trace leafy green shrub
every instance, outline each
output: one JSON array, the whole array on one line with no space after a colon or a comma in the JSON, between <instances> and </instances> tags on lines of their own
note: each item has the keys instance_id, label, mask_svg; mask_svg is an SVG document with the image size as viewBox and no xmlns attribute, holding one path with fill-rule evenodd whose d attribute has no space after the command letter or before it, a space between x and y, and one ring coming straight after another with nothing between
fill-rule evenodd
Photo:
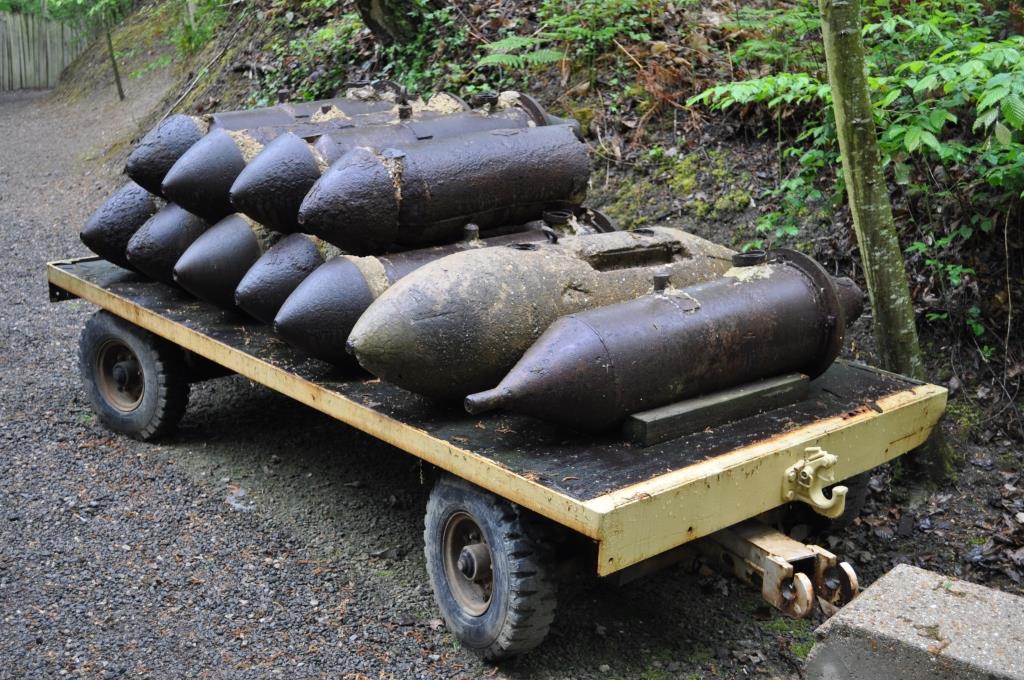
<instances>
[{"instance_id":1,"label":"leafy green shrub","mask_svg":"<svg viewBox=\"0 0 1024 680\"><path fill-rule=\"evenodd\" d=\"M1006 221L1024 191L1024 36L1003 37L1006 13L989 11L981 3L945 0L898 5L882 0L865 4L868 84L872 94L883 162L906 210L902 211L902 230L910 235L907 253L931 273L931 286L939 291L930 320L947 319L949 307L979 309L967 300L976 298L974 252L986 245L978 239ZM736 59L752 68L767 67L775 71L761 77L727 83L707 89L686 103L718 109L762 110L799 123L782 153L776 210L763 216L757 225L759 240L797 239L812 207L839 203L844 194L831 102L813 4L807 1L770 17L769 25L801 27L804 32L772 37L756 36L736 47ZM960 315L973 335L984 329L978 318ZM779 70L786 61L806 67L799 73ZM782 144L781 124L775 128Z\"/></svg>"},{"instance_id":2,"label":"leafy green shrub","mask_svg":"<svg viewBox=\"0 0 1024 680\"><path fill-rule=\"evenodd\" d=\"M544 0L538 9L537 16L539 27L534 34L527 36L514 34L480 47L486 54L477 61L477 67L499 67L512 71L527 71L531 68L567 59L593 69L597 57L607 54L623 56L616 41L634 42L651 40L650 30L658 4L652 0Z\"/></svg>"}]
</instances>

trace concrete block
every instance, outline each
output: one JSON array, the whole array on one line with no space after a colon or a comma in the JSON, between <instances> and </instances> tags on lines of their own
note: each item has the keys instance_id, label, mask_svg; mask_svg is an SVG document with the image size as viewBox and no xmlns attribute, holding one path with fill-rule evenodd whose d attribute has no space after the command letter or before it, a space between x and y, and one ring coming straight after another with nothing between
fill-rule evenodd
<instances>
[{"instance_id":1,"label":"concrete block","mask_svg":"<svg viewBox=\"0 0 1024 680\"><path fill-rule=\"evenodd\" d=\"M882 577L816 631L817 641L808 658L805 677L809 680L1024 680L1024 598L1019 597L907 565L900 565Z\"/></svg>"}]
</instances>

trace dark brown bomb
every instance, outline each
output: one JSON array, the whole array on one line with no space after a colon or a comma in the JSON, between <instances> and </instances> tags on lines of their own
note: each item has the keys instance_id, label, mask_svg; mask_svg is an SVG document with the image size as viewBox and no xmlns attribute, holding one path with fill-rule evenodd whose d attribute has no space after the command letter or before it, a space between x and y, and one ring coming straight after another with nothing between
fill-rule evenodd
<instances>
[{"instance_id":1,"label":"dark brown bomb","mask_svg":"<svg viewBox=\"0 0 1024 680\"><path fill-rule=\"evenodd\" d=\"M243 311L264 323L271 324L283 304L303 280L329 259L342 253L339 249L314 236L303 234L291 234L284 237L265 252L247 271L235 290L235 303Z\"/></svg>"},{"instance_id":2,"label":"dark brown bomb","mask_svg":"<svg viewBox=\"0 0 1024 680\"><path fill-rule=\"evenodd\" d=\"M361 148L348 152L319 179L304 200L298 218L304 229L351 253L377 253L397 243L407 248L455 240L466 223L477 223L482 230L496 225L522 223L539 218L544 208L555 202L581 203L586 192L590 166L587 148L571 125L555 125L544 127L491 131L420 143L404 152L389 148L379 153Z\"/></svg>"},{"instance_id":3,"label":"dark brown bomb","mask_svg":"<svg viewBox=\"0 0 1024 680\"><path fill-rule=\"evenodd\" d=\"M222 219L195 239L174 266L174 279L177 284L197 297L229 310L235 309L235 289L250 267L281 238L280 234L269 230L244 215L235 214Z\"/></svg>"},{"instance_id":4,"label":"dark brown bomb","mask_svg":"<svg viewBox=\"0 0 1024 680\"><path fill-rule=\"evenodd\" d=\"M394 125L369 127L325 133L309 140L292 133L283 134L272 141L241 171L230 192L231 202L238 211L273 229L286 232L300 231L298 216L304 198L331 164L356 147L365 147L376 150L387 147L404 149L423 141L444 139L473 132L573 123L545 113L533 100L516 93L508 93L506 108L499 110L454 111L441 115L424 111Z\"/></svg>"},{"instance_id":5,"label":"dark brown bomb","mask_svg":"<svg viewBox=\"0 0 1024 680\"><path fill-rule=\"evenodd\" d=\"M230 198L231 187L249 162L258 156L266 146L282 134L289 133L301 138L328 133L338 134L341 138L372 141L392 135L401 139L404 109L395 106L388 110L347 116L336 107L327 107L302 121L232 130L222 128L212 130L185 152L167 173L162 184L162 194L186 209L214 222L234 212ZM431 119L465 111L468 107L461 99L441 92L425 104L418 100L406 108L416 125L427 125Z\"/></svg>"},{"instance_id":6,"label":"dark brown bomb","mask_svg":"<svg viewBox=\"0 0 1024 680\"><path fill-rule=\"evenodd\" d=\"M813 259L794 251L780 250L769 254L768 263L732 268L723 278L680 288L671 287L666 276L660 282L661 290L640 298L567 316L556 321L527 352L496 388L466 397L465 408L473 414L496 408L530 415L575 428L600 431L617 425L628 415L692 397L791 372L802 372L813 378L823 373L839 354L847 325L861 314L864 296L851 280L832 278Z\"/></svg>"},{"instance_id":7,"label":"dark brown bomb","mask_svg":"<svg viewBox=\"0 0 1024 680\"><path fill-rule=\"evenodd\" d=\"M177 261L194 240L209 228L209 223L174 204L168 204L161 209L141 227L131 238L126 251L128 260L134 268L153 279L172 285L174 284L173 270Z\"/></svg>"},{"instance_id":8,"label":"dark brown bomb","mask_svg":"<svg viewBox=\"0 0 1024 680\"><path fill-rule=\"evenodd\" d=\"M431 397L464 399L465 395L495 386L547 327L560 316L635 298L651 291L653 273L666 269L681 286L717 278L730 268L733 251L679 230L653 226L649 229L563 238L557 243L527 243L460 253L432 262L396 283L365 312L350 334L349 346L363 367L386 381Z\"/></svg>"},{"instance_id":9,"label":"dark brown bomb","mask_svg":"<svg viewBox=\"0 0 1024 680\"><path fill-rule=\"evenodd\" d=\"M236 304L245 312L266 323L271 323L285 301L304 279L327 260L341 253L339 249L314 236L302 234L291 234L270 248L249 270L236 289ZM561 208L545 211L543 225L539 222L510 228L490 230L484 236L488 245L514 241L520 237L509 235L505 240L495 238L509 232L533 231L547 226L561 233L592 233L614 231L616 227L612 221L598 211L588 208L573 209ZM410 268L399 265L402 260L428 260L465 249L467 244L474 241L479 230L475 225L469 225L463 243L450 248L436 248L427 250L428 256L421 258L414 252L385 256L381 259L390 260L389 276ZM346 329L339 345L334 337L329 343L332 355L336 355L348 334ZM296 327L295 338L307 334ZM539 236L532 234L530 240L539 240ZM331 290L331 286L324 286L322 290Z\"/></svg>"},{"instance_id":10,"label":"dark brown bomb","mask_svg":"<svg viewBox=\"0 0 1024 680\"><path fill-rule=\"evenodd\" d=\"M277 125L286 125L307 121L321 111L336 109L348 116L389 110L395 106L394 102L385 100L362 101L353 99L340 98L323 101L283 104L271 107L215 113L205 116L175 114L163 120L139 141L126 163L126 172L136 183L156 195L161 195L162 183L168 171L189 149L211 130L236 130Z\"/></svg>"},{"instance_id":11,"label":"dark brown bomb","mask_svg":"<svg viewBox=\"0 0 1024 680\"><path fill-rule=\"evenodd\" d=\"M300 283L281 307L275 319L275 330L289 343L317 358L340 366L353 366L356 360L345 350L350 331L372 302L397 281L426 264L455 253L473 249L547 240L540 223L534 223L525 231L480 240L474 224L467 232L466 238L460 243L376 257L338 256L326 262Z\"/></svg>"},{"instance_id":12,"label":"dark brown bomb","mask_svg":"<svg viewBox=\"0 0 1024 680\"><path fill-rule=\"evenodd\" d=\"M80 239L90 250L104 259L124 268L134 270L126 255L128 243L137 230L151 217L155 214L159 207L157 199L143 188L134 182L129 182L112 194L89 218L80 233Z\"/></svg>"}]
</instances>

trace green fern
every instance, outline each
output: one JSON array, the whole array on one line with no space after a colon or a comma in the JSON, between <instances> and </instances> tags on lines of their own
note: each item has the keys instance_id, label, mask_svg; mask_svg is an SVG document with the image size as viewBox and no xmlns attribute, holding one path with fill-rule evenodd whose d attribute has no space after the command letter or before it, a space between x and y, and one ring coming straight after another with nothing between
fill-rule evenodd
<instances>
[{"instance_id":1,"label":"green fern","mask_svg":"<svg viewBox=\"0 0 1024 680\"><path fill-rule=\"evenodd\" d=\"M529 48L537 48L543 41L542 39L532 36L511 35L499 40L483 45L483 49L492 53L507 53L520 51Z\"/></svg>"},{"instance_id":2,"label":"green fern","mask_svg":"<svg viewBox=\"0 0 1024 680\"><path fill-rule=\"evenodd\" d=\"M557 62L565 58L565 53L559 50L543 47L546 39L533 36L525 36L513 35L482 46L489 53L477 61L478 66L497 66L515 70L519 70L529 67Z\"/></svg>"}]
</instances>

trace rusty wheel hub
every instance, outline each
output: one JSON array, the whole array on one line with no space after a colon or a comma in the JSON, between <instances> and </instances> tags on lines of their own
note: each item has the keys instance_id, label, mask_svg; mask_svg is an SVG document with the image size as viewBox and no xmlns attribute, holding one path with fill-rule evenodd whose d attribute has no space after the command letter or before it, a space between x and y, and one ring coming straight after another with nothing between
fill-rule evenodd
<instances>
[{"instance_id":1,"label":"rusty wheel hub","mask_svg":"<svg viewBox=\"0 0 1024 680\"><path fill-rule=\"evenodd\" d=\"M142 370L137 358L130 348L119 340L109 340L101 346L96 355L96 380L100 393L109 404L120 411L127 412L135 410L142 401L145 389L145 383Z\"/></svg>"},{"instance_id":2,"label":"rusty wheel hub","mask_svg":"<svg viewBox=\"0 0 1024 680\"><path fill-rule=\"evenodd\" d=\"M473 517L465 512L456 512L448 521L444 529L443 540L444 569L451 593L458 604L465 612L473 616L482 616L490 606L493 583L492 554L479 526Z\"/></svg>"}]
</instances>

